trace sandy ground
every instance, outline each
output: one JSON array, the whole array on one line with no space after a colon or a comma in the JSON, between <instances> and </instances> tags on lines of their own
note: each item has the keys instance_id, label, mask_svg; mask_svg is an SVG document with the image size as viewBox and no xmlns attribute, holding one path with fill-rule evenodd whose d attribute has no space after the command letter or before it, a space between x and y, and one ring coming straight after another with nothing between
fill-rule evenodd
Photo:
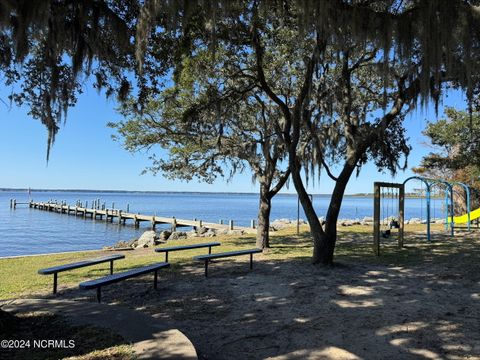
<instances>
[{"instance_id":1,"label":"sandy ground","mask_svg":"<svg viewBox=\"0 0 480 360\"><path fill-rule=\"evenodd\" d=\"M480 233L460 234L453 239L436 236L437 241L450 243L448 247L438 247L433 244L425 244L424 237L412 238L402 254L407 260L401 264L373 258L339 257L340 264L333 268L320 268L309 264L310 251L306 250L306 258L293 261L271 261L266 254L258 256L253 271L249 272L247 259L220 261L211 264L209 278L204 278L202 265L193 263L184 267L173 277L162 277L157 291L152 290L150 277L126 282L127 286L110 286L104 290L104 301L126 305L152 315L160 321L172 324L186 334L196 347L200 359L480 359ZM86 294L73 290L66 293L66 297L82 299ZM345 237L344 242L364 241L360 237Z\"/></svg>"}]
</instances>

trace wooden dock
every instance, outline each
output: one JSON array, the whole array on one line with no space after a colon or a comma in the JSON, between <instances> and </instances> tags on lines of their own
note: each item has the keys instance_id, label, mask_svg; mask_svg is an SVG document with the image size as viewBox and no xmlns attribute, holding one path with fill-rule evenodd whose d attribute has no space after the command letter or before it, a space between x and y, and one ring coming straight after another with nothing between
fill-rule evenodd
<instances>
[{"instance_id":1,"label":"wooden dock","mask_svg":"<svg viewBox=\"0 0 480 360\"><path fill-rule=\"evenodd\" d=\"M177 228L182 227L203 228L217 230L242 230L246 232L251 233L255 231L255 223L252 219L251 227L244 227L234 226L233 220L229 220L228 224L223 224L223 221L216 223L205 222L201 220L190 220L178 219L174 217L164 217L153 215L145 215L137 213L132 213L116 209L98 208L91 208L79 206L72 206L64 203L50 202L34 202L32 201L28 203L30 208L70 215L80 216L84 218L97 219L103 220L107 222L116 223L120 225L124 225L130 220L136 228L140 227L140 222L148 222L154 231L157 224L169 224L172 231L176 231Z\"/></svg>"}]
</instances>

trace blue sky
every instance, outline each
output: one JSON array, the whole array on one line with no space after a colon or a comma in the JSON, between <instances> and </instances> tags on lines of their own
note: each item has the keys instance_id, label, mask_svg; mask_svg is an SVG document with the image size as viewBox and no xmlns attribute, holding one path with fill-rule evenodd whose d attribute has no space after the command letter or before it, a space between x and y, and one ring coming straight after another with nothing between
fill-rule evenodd
<instances>
[{"instance_id":1,"label":"blue sky","mask_svg":"<svg viewBox=\"0 0 480 360\"><path fill-rule=\"evenodd\" d=\"M39 121L34 120L27 115L28 109L13 106L10 110L6 104L0 103L0 188L8 188L85 189L155 191L172 191L257 192L257 185L251 183L251 175L247 173L238 175L230 182L220 179L213 184L202 183L195 180L191 182L169 181L160 175L154 176L152 174L140 175L141 171L149 165L148 154L143 153L131 154L122 149L120 144L113 141L111 137L113 130L106 127L108 122L122 119L115 111L115 100L108 100L92 88L86 88L76 106L70 109L66 123L62 126L52 150L49 163L46 163L46 147L47 131ZM409 158L409 168L417 165L424 154L431 150L424 144L426 140L421 134L427 121L436 119L432 106L428 110L417 110L408 117L405 123L413 150ZM358 178L352 178L347 189L347 193L372 192L373 181L388 181L399 182L411 175L411 171L400 172L394 180L389 174L379 173L373 164L366 164ZM453 92L444 98L443 104L465 109L465 100L461 93ZM320 183L309 187L309 191L315 193L330 193L334 185L326 176L322 176ZM6 88L0 94L0 98L6 102ZM294 192L293 184L283 192ZM441 105L439 117L443 111Z\"/></svg>"}]
</instances>

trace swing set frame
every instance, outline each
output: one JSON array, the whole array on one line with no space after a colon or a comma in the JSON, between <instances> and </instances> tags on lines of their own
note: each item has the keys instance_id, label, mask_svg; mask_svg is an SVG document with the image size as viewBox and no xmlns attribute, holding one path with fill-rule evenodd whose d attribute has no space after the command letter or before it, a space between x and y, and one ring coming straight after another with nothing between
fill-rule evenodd
<instances>
[{"instance_id":1,"label":"swing set frame","mask_svg":"<svg viewBox=\"0 0 480 360\"><path fill-rule=\"evenodd\" d=\"M374 182L374 251L377 256L380 255L381 223L380 214L382 188L393 189L399 189L399 210L398 219L399 223L398 244L399 248L403 247L404 237L404 228L405 184L411 180L419 180L426 186L426 212L427 241L431 242L431 234L430 230L431 224L431 191L434 186L442 185L445 186L445 197L446 215L445 226L447 231L450 227L450 235L454 236L455 222L454 224L453 186L460 186L464 189L466 198L468 219L467 228L470 232L471 227L470 214L471 210L470 197L470 187L464 183L458 182L449 182L439 179L433 179L417 176L413 176L408 178L402 183Z\"/></svg>"},{"instance_id":2,"label":"swing set frame","mask_svg":"<svg viewBox=\"0 0 480 360\"><path fill-rule=\"evenodd\" d=\"M381 199L382 189L399 189L399 195L398 199L399 203L399 209L398 220L399 224L398 247L403 247L404 223L404 210L405 192L405 188L404 184L393 183L383 182L374 182L374 249L375 255L380 256L381 222Z\"/></svg>"}]
</instances>

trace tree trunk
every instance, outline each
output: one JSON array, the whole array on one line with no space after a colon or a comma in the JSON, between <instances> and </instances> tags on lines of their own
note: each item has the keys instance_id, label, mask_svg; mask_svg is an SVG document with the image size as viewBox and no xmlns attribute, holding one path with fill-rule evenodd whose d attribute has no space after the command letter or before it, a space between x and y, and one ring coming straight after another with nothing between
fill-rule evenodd
<instances>
[{"instance_id":1,"label":"tree trunk","mask_svg":"<svg viewBox=\"0 0 480 360\"><path fill-rule=\"evenodd\" d=\"M265 185L261 185L260 190L260 197L258 215L257 226L256 247L263 249L270 247L269 240L270 217L271 207L271 198L268 187Z\"/></svg>"},{"instance_id":2,"label":"tree trunk","mask_svg":"<svg viewBox=\"0 0 480 360\"><path fill-rule=\"evenodd\" d=\"M311 235L313 239L314 247L312 260L313 264L320 263L327 265L331 264L331 261L319 261L324 258L323 254L327 252L325 238L325 234L315 210L301 179L300 170L298 166L292 166L291 171L291 176L301 204L310 227Z\"/></svg>"},{"instance_id":3,"label":"tree trunk","mask_svg":"<svg viewBox=\"0 0 480 360\"><path fill-rule=\"evenodd\" d=\"M325 231L322 240L323 248L319 251L314 251L313 263L331 264L333 263L334 253L337 236L337 222L346 186L356 166L354 162L353 164L347 162L337 180L332 195L328 209L325 222Z\"/></svg>"}]
</instances>

